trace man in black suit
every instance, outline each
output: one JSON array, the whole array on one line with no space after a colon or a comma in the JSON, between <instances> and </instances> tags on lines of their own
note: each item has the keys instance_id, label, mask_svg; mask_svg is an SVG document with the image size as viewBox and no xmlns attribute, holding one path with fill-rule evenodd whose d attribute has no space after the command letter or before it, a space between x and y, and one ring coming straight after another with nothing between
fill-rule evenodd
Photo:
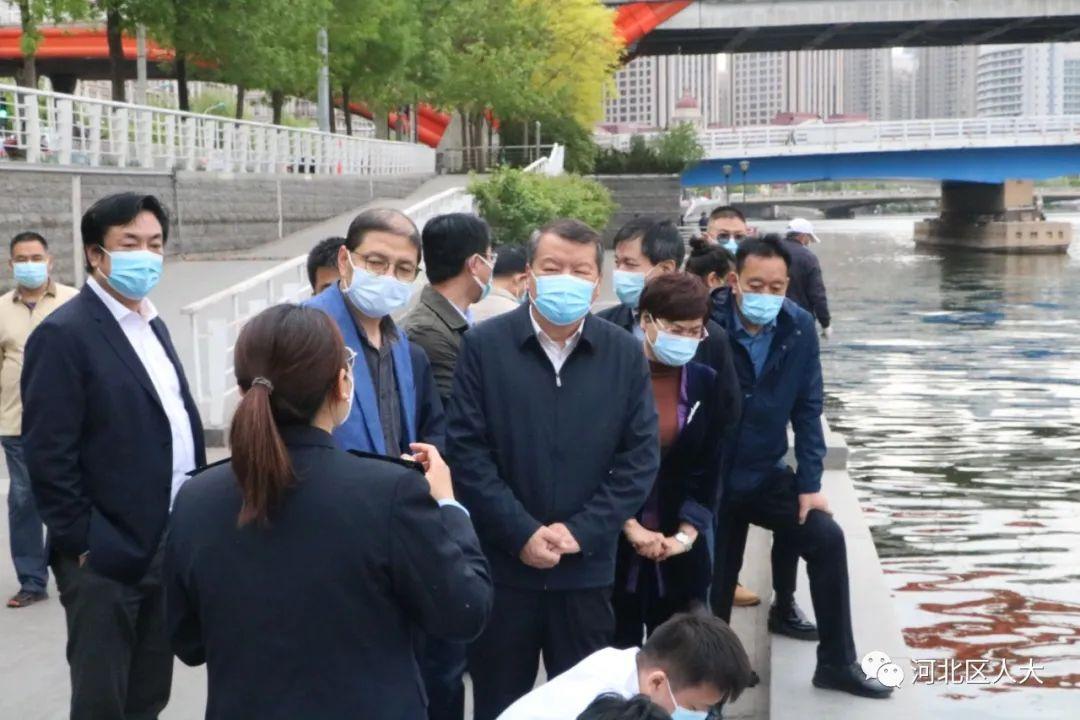
<instances>
[{"instance_id":1,"label":"man in black suit","mask_svg":"<svg viewBox=\"0 0 1080 720\"><path fill-rule=\"evenodd\" d=\"M155 718L169 701L173 661L165 629L160 550L172 500L190 471L206 463L201 422L168 332L147 295L160 278L169 217L155 197L126 193L103 198L87 211L80 224L89 279L78 295L46 319L28 339L22 382L25 456L37 504L48 531L53 569L68 622L67 654L72 682L71 719Z\"/></svg>"}]
</instances>

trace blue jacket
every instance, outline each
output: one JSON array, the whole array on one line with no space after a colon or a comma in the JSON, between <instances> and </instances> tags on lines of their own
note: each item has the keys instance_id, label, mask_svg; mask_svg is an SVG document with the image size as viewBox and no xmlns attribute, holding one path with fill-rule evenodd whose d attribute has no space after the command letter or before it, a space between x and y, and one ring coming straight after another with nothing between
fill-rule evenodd
<instances>
[{"instance_id":1,"label":"blue jacket","mask_svg":"<svg viewBox=\"0 0 1080 720\"><path fill-rule=\"evenodd\" d=\"M557 375L539 342L526 306L480 323L464 335L449 406L447 432L447 455L461 502L469 509L497 584L532 590L570 590L610 586L614 579L616 545L623 523L640 509L654 482L659 466L658 426L647 364L640 342L616 326L588 315L579 342ZM539 526L564 522L581 547L582 553L563 556L556 567L544 571L524 565L518 554Z\"/></svg>"},{"instance_id":2,"label":"blue jacket","mask_svg":"<svg viewBox=\"0 0 1080 720\"><path fill-rule=\"evenodd\" d=\"M22 439L35 499L54 551L73 557L89 550L88 563L97 572L120 582L134 584L145 574L160 545L169 517L173 464L170 423L150 377L114 316L88 285L77 296L48 316L27 340L21 383L24 410ZM205 464L203 428L182 367L164 323L158 317L149 323L176 371L194 442L196 468Z\"/></svg>"},{"instance_id":3,"label":"blue jacket","mask_svg":"<svg viewBox=\"0 0 1080 720\"><path fill-rule=\"evenodd\" d=\"M346 299L337 285L333 285L304 304L325 311L336 323L343 336L346 345L357 354L354 371L355 397L352 411L346 422L334 431L334 437L342 449L397 456L406 449L386 448L384 436L380 422L377 399L355 322L346 304ZM399 330L392 348L395 375L401 405L404 443L422 441L443 449L445 436L445 418L442 404L437 392L428 358L422 349L409 343L404 333Z\"/></svg>"},{"instance_id":4,"label":"blue jacket","mask_svg":"<svg viewBox=\"0 0 1080 720\"><path fill-rule=\"evenodd\" d=\"M732 495L743 495L753 492L777 467L783 467L788 448L787 427L790 420L795 435L796 483L799 493L817 492L820 486L826 449L822 427L823 385L818 342L813 315L786 299L777 318L777 327L761 376L756 378L749 354L736 338L734 319L734 301L729 290L714 294L712 319L727 331L733 351L735 367L743 393L742 415L731 448L724 454L724 491Z\"/></svg>"}]
</instances>

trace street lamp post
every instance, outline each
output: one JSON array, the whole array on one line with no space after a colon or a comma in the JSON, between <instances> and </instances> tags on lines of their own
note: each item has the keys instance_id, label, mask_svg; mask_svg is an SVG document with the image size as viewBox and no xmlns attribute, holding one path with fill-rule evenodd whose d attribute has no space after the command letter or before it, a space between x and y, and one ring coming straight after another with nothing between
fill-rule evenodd
<instances>
[{"instance_id":1,"label":"street lamp post","mask_svg":"<svg viewBox=\"0 0 1080 720\"><path fill-rule=\"evenodd\" d=\"M328 36L326 28L320 28L317 38L317 48L320 59L320 65L318 81L318 127L321 132L329 132L330 125L329 121L331 109L330 104L329 72L328 61Z\"/></svg>"},{"instance_id":2,"label":"street lamp post","mask_svg":"<svg viewBox=\"0 0 1080 720\"><path fill-rule=\"evenodd\" d=\"M748 172L750 165L750 161L744 159L739 162L739 167L742 174L742 201L746 203L746 175Z\"/></svg>"},{"instance_id":3,"label":"street lamp post","mask_svg":"<svg viewBox=\"0 0 1080 720\"><path fill-rule=\"evenodd\" d=\"M733 168L731 164L723 164L722 169L725 179L725 204L731 205L730 184L730 178Z\"/></svg>"}]
</instances>

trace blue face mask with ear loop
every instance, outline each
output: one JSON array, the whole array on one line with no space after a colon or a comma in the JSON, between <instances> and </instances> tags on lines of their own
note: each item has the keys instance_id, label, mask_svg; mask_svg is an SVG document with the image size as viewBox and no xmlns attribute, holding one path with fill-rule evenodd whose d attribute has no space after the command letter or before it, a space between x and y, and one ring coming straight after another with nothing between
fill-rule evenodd
<instances>
[{"instance_id":1,"label":"blue face mask with ear loop","mask_svg":"<svg viewBox=\"0 0 1080 720\"><path fill-rule=\"evenodd\" d=\"M533 275L536 285L536 297L531 301L541 315L555 325L563 326L572 324L583 318L589 312L596 283L567 274L537 276Z\"/></svg>"},{"instance_id":2,"label":"blue face mask with ear loop","mask_svg":"<svg viewBox=\"0 0 1080 720\"><path fill-rule=\"evenodd\" d=\"M132 300L141 300L155 287L161 276L163 265L163 255L147 250L142 250L109 252L102 247L102 251L110 257L110 272L106 277L110 286L120 294Z\"/></svg>"},{"instance_id":3,"label":"blue face mask with ear loop","mask_svg":"<svg viewBox=\"0 0 1080 720\"><path fill-rule=\"evenodd\" d=\"M670 680L667 680L667 687L674 709L671 714L672 720L707 720L709 713L708 711L702 711L692 710L679 706L670 684Z\"/></svg>"},{"instance_id":4,"label":"blue face mask with ear loop","mask_svg":"<svg viewBox=\"0 0 1080 720\"><path fill-rule=\"evenodd\" d=\"M482 283L475 275L473 277L474 281L482 288L481 296L477 302L482 301L487 298L491 291L493 286L494 276L494 263L492 263L482 256L477 255L480 259L491 271L489 275L489 279L486 283Z\"/></svg>"},{"instance_id":5,"label":"blue face mask with ear loop","mask_svg":"<svg viewBox=\"0 0 1080 720\"><path fill-rule=\"evenodd\" d=\"M696 354L701 340L679 336L663 331L658 323L653 317L646 318L653 323L657 330L656 341L650 341L646 332L645 338L657 360L662 364L674 367L682 367L692 360Z\"/></svg>"},{"instance_id":6,"label":"blue face mask with ear loop","mask_svg":"<svg viewBox=\"0 0 1080 720\"><path fill-rule=\"evenodd\" d=\"M740 309L747 320L756 325L762 326L771 323L777 316L782 308L785 297L781 295L775 295L759 293L750 293L743 290L740 283L739 287L740 293Z\"/></svg>"}]
</instances>

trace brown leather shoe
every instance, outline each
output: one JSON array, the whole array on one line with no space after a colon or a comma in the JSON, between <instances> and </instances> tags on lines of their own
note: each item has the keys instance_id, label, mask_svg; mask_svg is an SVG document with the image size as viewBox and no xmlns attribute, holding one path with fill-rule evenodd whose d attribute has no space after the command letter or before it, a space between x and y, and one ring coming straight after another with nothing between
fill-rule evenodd
<instances>
[{"instance_id":1,"label":"brown leather shoe","mask_svg":"<svg viewBox=\"0 0 1080 720\"><path fill-rule=\"evenodd\" d=\"M736 586L734 598L734 607L750 607L759 605L761 601L760 597L752 591L740 585Z\"/></svg>"}]
</instances>

